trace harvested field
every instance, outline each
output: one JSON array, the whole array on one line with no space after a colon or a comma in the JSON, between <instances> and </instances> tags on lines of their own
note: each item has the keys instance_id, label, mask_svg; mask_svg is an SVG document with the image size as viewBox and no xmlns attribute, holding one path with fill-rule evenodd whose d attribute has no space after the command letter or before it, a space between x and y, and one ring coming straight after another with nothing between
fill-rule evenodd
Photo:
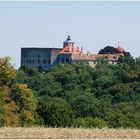
<instances>
[{"instance_id":1,"label":"harvested field","mask_svg":"<svg viewBox=\"0 0 140 140\"><path fill-rule=\"evenodd\" d=\"M0 138L3 139L10 139L8 138L15 139L16 138L21 139L32 139L30 138L37 139L89 139L102 138L106 139L110 138L114 139L118 138L119 139L125 138L126 139L135 139L139 138L140 140L140 130L130 129L93 129L75 128L41 128L37 127L29 128L10 128L4 127L6 128L0 128Z\"/></svg>"}]
</instances>

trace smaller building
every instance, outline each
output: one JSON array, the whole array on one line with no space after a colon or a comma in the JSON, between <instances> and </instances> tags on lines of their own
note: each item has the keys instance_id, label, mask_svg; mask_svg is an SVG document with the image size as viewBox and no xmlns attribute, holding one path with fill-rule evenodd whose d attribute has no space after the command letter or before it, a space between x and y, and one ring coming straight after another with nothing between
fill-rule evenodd
<instances>
[{"instance_id":1,"label":"smaller building","mask_svg":"<svg viewBox=\"0 0 140 140\"><path fill-rule=\"evenodd\" d=\"M111 49L107 47L106 49L106 46L104 51L104 49L100 52L104 52L106 53L93 54L89 53L85 53L83 52L83 48L81 47L80 49L79 47L75 45L75 42L71 40L70 36L69 35L66 41L65 40L63 44L63 48L59 53L59 64L62 63L74 63L76 64L85 62L89 64L90 66L94 68L97 63L98 59L101 58L107 59L109 64L117 64L117 62L119 58L119 57L125 55L122 53L126 52L120 47L116 48L111 48ZM112 51L112 49L114 50L116 51Z\"/></svg>"}]
</instances>

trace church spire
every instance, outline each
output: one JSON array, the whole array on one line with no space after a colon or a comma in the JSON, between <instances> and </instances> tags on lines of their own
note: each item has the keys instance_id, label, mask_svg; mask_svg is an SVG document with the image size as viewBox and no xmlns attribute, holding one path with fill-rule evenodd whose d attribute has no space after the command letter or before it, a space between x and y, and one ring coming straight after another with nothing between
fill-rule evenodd
<instances>
[{"instance_id":1,"label":"church spire","mask_svg":"<svg viewBox=\"0 0 140 140\"><path fill-rule=\"evenodd\" d=\"M118 48L120 48L120 42L118 40Z\"/></svg>"}]
</instances>

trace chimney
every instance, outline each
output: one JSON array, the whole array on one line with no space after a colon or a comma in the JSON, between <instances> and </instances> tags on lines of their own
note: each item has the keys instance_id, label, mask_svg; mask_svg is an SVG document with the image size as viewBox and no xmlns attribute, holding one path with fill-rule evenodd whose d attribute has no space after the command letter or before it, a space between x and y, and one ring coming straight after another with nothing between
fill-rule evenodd
<instances>
[{"instance_id":1,"label":"chimney","mask_svg":"<svg viewBox=\"0 0 140 140\"><path fill-rule=\"evenodd\" d=\"M79 45L77 48L77 52L79 52Z\"/></svg>"},{"instance_id":2,"label":"chimney","mask_svg":"<svg viewBox=\"0 0 140 140\"><path fill-rule=\"evenodd\" d=\"M74 52L74 47L72 47L72 52Z\"/></svg>"},{"instance_id":3,"label":"chimney","mask_svg":"<svg viewBox=\"0 0 140 140\"><path fill-rule=\"evenodd\" d=\"M83 53L83 47L81 47L81 53Z\"/></svg>"}]
</instances>

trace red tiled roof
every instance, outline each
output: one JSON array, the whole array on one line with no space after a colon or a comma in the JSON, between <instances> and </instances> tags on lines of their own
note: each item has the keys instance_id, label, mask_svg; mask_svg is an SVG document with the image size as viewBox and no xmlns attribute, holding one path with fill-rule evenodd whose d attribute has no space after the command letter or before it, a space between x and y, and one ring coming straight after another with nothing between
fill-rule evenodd
<instances>
[{"instance_id":1,"label":"red tiled roof","mask_svg":"<svg viewBox=\"0 0 140 140\"><path fill-rule=\"evenodd\" d=\"M98 54L97 53L96 58L105 58L112 61L115 60L113 61L117 61L119 57L123 55L124 54Z\"/></svg>"},{"instance_id":2,"label":"red tiled roof","mask_svg":"<svg viewBox=\"0 0 140 140\"><path fill-rule=\"evenodd\" d=\"M123 53L124 51L124 49L120 47L118 47L115 49L119 52L117 53Z\"/></svg>"},{"instance_id":3,"label":"red tiled roof","mask_svg":"<svg viewBox=\"0 0 140 140\"><path fill-rule=\"evenodd\" d=\"M111 61L117 61L118 59L122 54L93 54L89 55L85 54L78 55L72 54L72 60L97 60L99 58L105 58Z\"/></svg>"},{"instance_id":4,"label":"red tiled roof","mask_svg":"<svg viewBox=\"0 0 140 140\"><path fill-rule=\"evenodd\" d=\"M79 49L79 47L73 46L67 46L63 48L59 53L60 54L75 54L79 55L81 52Z\"/></svg>"},{"instance_id":5,"label":"red tiled roof","mask_svg":"<svg viewBox=\"0 0 140 140\"><path fill-rule=\"evenodd\" d=\"M72 60L90 60L88 61L92 60L90 61L97 60L99 58L105 58L111 61L117 61L120 56L124 54L118 53L120 54L84 54L80 51L79 47L77 47L74 45L69 45L65 47L58 53L60 54L64 54L62 55L68 54L72 55Z\"/></svg>"},{"instance_id":6,"label":"red tiled roof","mask_svg":"<svg viewBox=\"0 0 140 140\"><path fill-rule=\"evenodd\" d=\"M73 54L72 57L73 60L96 60L96 59L95 55L88 55L84 54L78 55Z\"/></svg>"}]
</instances>

